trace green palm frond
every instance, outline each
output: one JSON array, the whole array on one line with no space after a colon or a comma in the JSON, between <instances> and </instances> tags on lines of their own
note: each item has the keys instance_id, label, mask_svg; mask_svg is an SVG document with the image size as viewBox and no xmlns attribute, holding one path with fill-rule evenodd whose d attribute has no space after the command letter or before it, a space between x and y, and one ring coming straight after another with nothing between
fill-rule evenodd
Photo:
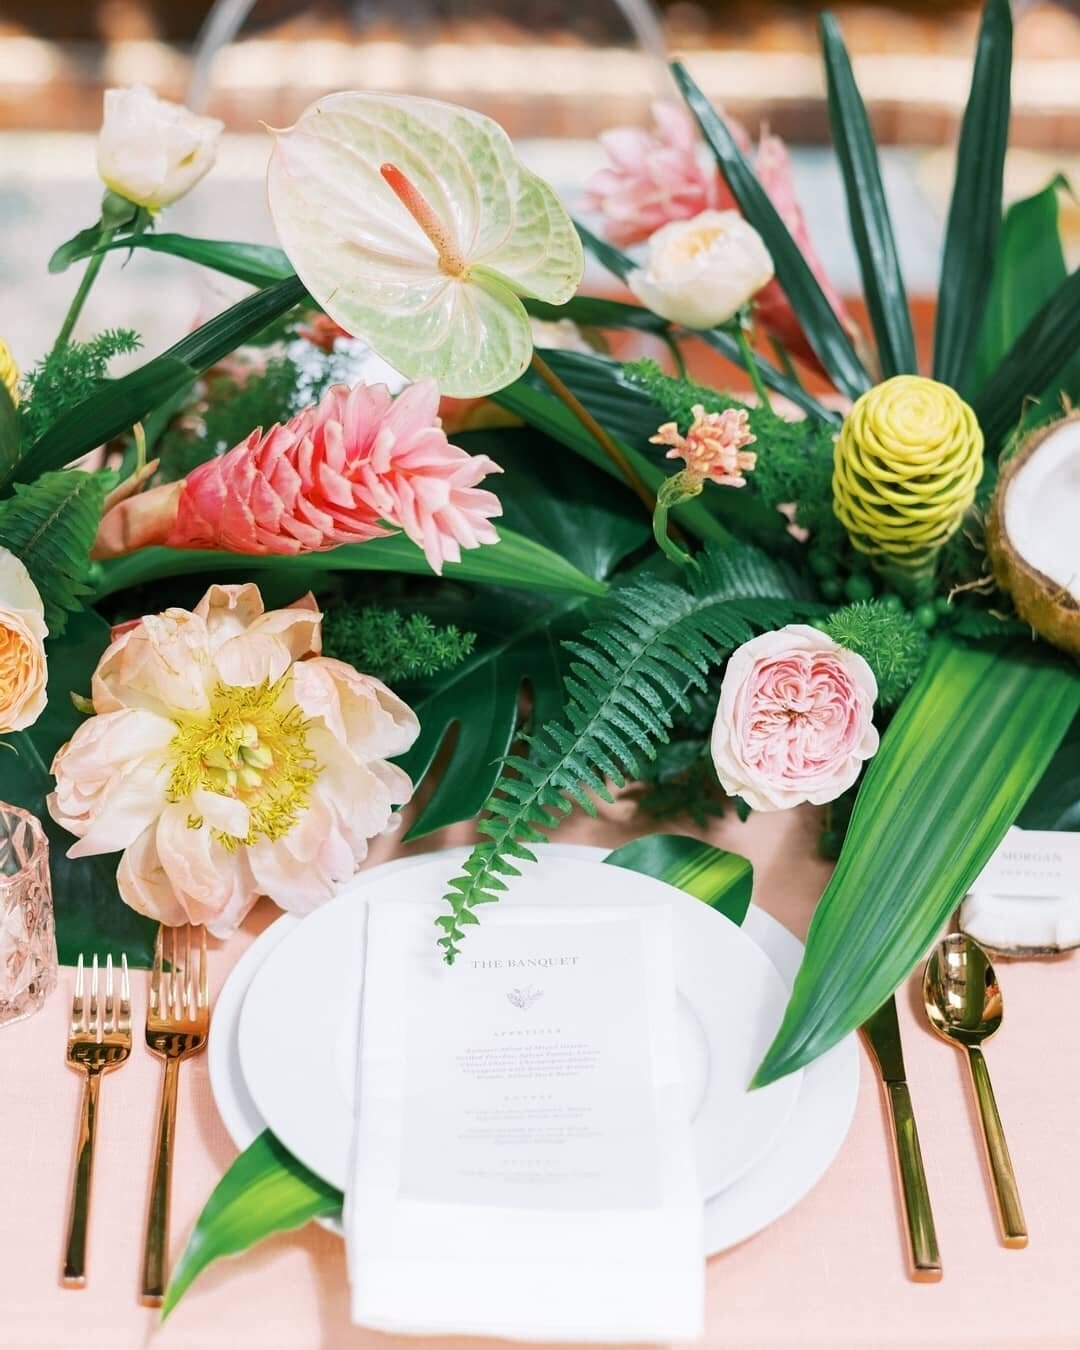
<instances>
[{"instance_id":1,"label":"green palm frond","mask_svg":"<svg viewBox=\"0 0 1080 1350\"><path fill-rule=\"evenodd\" d=\"M71 470L46 473L30 485L15 485L14 495L0 503L0 544L22 560L44 601L46 622L53 636L62 632L69 614L82 608L82 598L90 593L87 578L90 567L89 553L95 537L110 476Z\"/></svg>"},{"instance_id":2,"label":"green palm frond","mask_svg":"<svg viewBox=\"0 0 1080 1350\"><path fill-rule=\"evenodd\" d=\"M686 587L647 576L611 593L581 641L564 644L573 658L565 683L564 717L541 728L528 742L528 757L510 756L478 829L487 837L477 845L446 897L452 911L438 919L448 963L456 956L466 925L476 923L475 906L496 900L506 888L504 877L519 875L515 861L535 861L528 845L541 842L576 805L595 815L591 792L610 802L609 780L619 788L656 754L656 746L667 741L675 709L688 707L688 690L704 688L708 671L759 628L779 626L809 607L790 576L765 555L750 547L709 548L689 573Z\"/></svg>"}]
</instances>

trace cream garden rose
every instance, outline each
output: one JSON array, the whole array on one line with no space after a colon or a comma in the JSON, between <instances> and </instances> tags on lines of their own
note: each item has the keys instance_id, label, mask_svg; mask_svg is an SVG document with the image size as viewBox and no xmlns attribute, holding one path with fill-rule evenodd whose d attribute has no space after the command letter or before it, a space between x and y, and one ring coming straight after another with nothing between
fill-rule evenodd
<instances>
[{"instance_id":1,"label":"cream garden rose","mask_svg":"<svg viewBox=\"0 0 1080 1350\"><path fill-rule=\"evenodd\" d=\"M47 673L44 639L48 634L41 597L24 564L8 549L0 547L0 733L22 730L35 722L45 707Z\"/></svg>"},{"instance_id":2,"label":"cream garden rose","mask_svg":"<svg viewBox=\"0 0 1080 1350\"><path fill-rule=\"evenodd\" d=\"M631 273L626 282L641 302L665 319L698 329L712 328L729 320L774 277L773 261L759 233L736 211L706 210L689 220L675 220L660 228L649 240L646 266Z\"/></svg>"},{"instance_id":3,"label":"cream garden rose","mask_svg":"<svg viewBox=\"0 0 1080 1350\"><path fill-rule=\"evenodd\" d=\"M104 117L97 148L98 168L101 178L113 192L153 212L178 200L194 187L213 166L224 124L217 119L198 116L181 105L158 98L145 85L107 89L104 98Z\"/></svg>"},{"instance_id":4,"label":"cream garden rose","mask_svg":"<svg viewBox=\"0 0 1080 1350\"><path fill-rule=\"evenodd\" d=\"M713 761L722 786L757 811L784 809L806 802L822 804L832 801L856 782L865 760L875 755L880 739L871 719L878 686L867 661L813 627L795 624L754 638L737 649L726 666L711 742Z\"/></svg>"},{"instance_id":5,"label":"cream garden rose","mask_svg":"<svg viewBox=\"0 0 1080 1350\"><path fill-rule=\"evenodd\" d=\"M262 893L290 912L305 913L330 898L366 856L369 839L395 826L394 806L408 802L413 789L407 774L387 761L409 748L419 731L416 715L382 683L337 660L321 657L321 616L310 597L288 609L266 612L257 586L212 586L193 611L173 609L143 618L115 634L92 679L94 713L59 751L52 766L57 788L47 801L53 818L77 837L70 858L124 850L117 874L121 896L131 907L168 925L197 922L219 937L230 936Z\"/></svg>"}]
</instances>

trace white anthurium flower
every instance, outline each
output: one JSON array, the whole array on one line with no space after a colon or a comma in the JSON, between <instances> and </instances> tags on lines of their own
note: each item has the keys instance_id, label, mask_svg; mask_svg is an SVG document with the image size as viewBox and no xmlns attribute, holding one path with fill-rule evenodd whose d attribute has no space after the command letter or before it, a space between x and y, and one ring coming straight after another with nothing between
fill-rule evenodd
<instances>
[{"instance_id":1,"label":"white anthurium flower","mask_svg":"<svg viewBox=\"0 0 1080 1350\"><path fill-rule=\"evenodd\" d=\"M494 121L470 110L423 98L350 92L329 95L311 106L293 127L277 134L268 172L269 203L281 244L315 301L341 326L410 378L434 377L445 394L466 399L504 388L524 371L533 355L530 325L520 295L560 305L572 297L583 273L583 253L575 229L553 190L519 161L505 132Z\"/></svg>"},{"instance_id":2,"label":"white anthurium flower","mask_svg":"<svg viewBox=\"0 0 1080 1350\"><path fill-rule=\"evenodd\" d=\"M104 118L98 141L98 172L105 183L114 193L154 213L190 191L213 166L224 124L217 119L199 116L181 105L160 99L144 85L107 89L104 96Z\"/></svg>"},{"instance_id":3,"label":"white anthurium flower","mask_svg":"<svg viewBox=\"0 0 1080 1350\"><path fill-rule=\"evenodd\" d=\"M736 211L705 210L690 220L673 221L657 230L649 239L646 267L631 272L626 282L641 302L658 315L689 328L706 329L727 322L774 277L773 261L759 233Z\"/></svg>"}]
</instances>

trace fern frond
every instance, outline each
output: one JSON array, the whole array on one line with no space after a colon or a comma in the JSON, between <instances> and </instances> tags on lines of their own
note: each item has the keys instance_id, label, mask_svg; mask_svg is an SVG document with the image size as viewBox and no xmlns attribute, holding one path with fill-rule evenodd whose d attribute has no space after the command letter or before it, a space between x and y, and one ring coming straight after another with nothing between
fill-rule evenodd
<instances>
[{"instance_id":1,"label":"fern frond","mask_svg":"<svg viewBox=\"0 0 1080 1350\"><path fill-rule=\"evenodd\" d=\"M573 657L565 683L566 704L562 719L547 724L528 740L528 757L509 757L478 829L486 838L477 845L445 896L451 911L437 920L444 932L439 941L450 964L456 958L466 925L477 922L475 907L495 900L506 888L505 877L519 875L516 861L536 861L529 845L541 842L576 805L595 815L594 795L611 802L609 782L620 788L655 757L657 746L667 741L675 710L689 707L688 692L705 687L708 671L758 629L781 625L814 607L801 599L798 587L786 571L756 550L743 546L706 549L682 586L647 576L612 592L581 641L563 644Z\"/></svg>"},{"instance_id":2,"label":"fern frond","mask_svg":"<svg viewBox=\"0 0 1080 1350\"><path fill-rule=\"evenodd\" d=\"M417 612L406 614L399 610L345 603L330 607L323 617L323 644L325 652L365 671L392 685L401 680L431 677L456 667L473 651L476 633L462 631L453 625L435 625L427 615Z\"/></svg>"},{"instance_id":3,"label":"fern frond","mask_svg":"<svg viewBox=\"0 0 1080 1350\"><path fill-rule=\"evenodd\" d=\"M0 544L22 560L44 601L46 623L53 637L64 630L68 613L82 609L82 599L91 590L86 583L90 565L89 553L99 524L104 499L109 487L109 475L70 470L46 473L33 482L14 486L14 495L0 503Z\"/></svg>"}]
</instances>

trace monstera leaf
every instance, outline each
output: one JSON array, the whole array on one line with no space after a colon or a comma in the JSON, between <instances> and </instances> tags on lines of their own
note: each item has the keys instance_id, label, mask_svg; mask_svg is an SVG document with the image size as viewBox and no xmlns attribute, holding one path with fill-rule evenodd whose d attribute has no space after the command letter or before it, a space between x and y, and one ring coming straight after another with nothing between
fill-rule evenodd
<instances>
[{"instance_id":1,"label":"monstera leaf","mask_svg":"<svg viewBox=\"0 0 1080 1350\"><path fill-rule=\"evenodd\" d=\"M416 782L425 775L448 736L456 732L452 753L440 769L436 788L410 830L410 837L417 837L477 814L490 794L518 725L522 695L527 687L531 700L531 722L538 724L562 713L564 660L560 643L581 632L589 597L485 587L459 591L443 585L440 600L423 607L434 619L477 631L476 649L463 664L410 698L421 722L421 736L401 764ZM472 453L488 453L505 471L498 485L506 526L561 555L586 575L602 580L649 536L648 523L631 494L545 437L531 430L500 430L457 435L454 439Z\"/></svg>"},{"instance_id":2,"label":"monstera leaf","mask_svg":"<svg viewBox=\"0 0 1080 1350\"><path fill-rule=\"evenodd\" d=\"M277 135L268 175L269 204L283 248L313 297L330 316L409 377L433 376L447 395L468 397L486 394L514 380L532 357L531 328L519 295L559 304L571 298L581 278L584 258L576 232L552 189L520 163L506 134L495 122L477 113L426 99L344 92L326 97L311 106L292 128Z\"/></svg>"}]
</instances>

